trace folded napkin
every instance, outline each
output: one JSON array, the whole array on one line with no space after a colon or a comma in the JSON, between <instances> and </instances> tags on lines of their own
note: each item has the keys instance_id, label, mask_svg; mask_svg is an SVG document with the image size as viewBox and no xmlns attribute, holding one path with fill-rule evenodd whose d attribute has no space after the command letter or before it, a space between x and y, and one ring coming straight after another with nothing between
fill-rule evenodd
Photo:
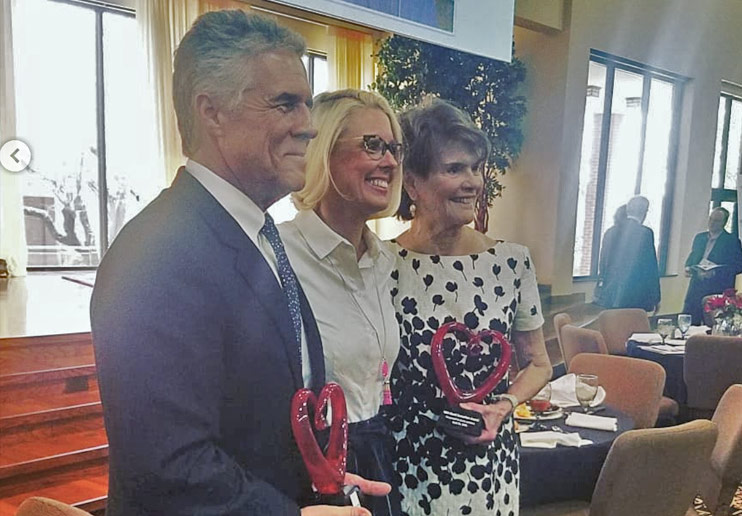
<instances>
[{"instance_id":1,"label":"folded napkin","mask_svg":"<svg viewBox=\"0 0 742 516\"><path fill-rule=\"evenodd\" d=\"M638 343L646 344L661 343L663 338L657 333L633 333L629 339Z\"/></svg>"},{"instance_id":2,"label":"folded napkin","mask_svg":"<svg viewBox=\"0 0 742 516\"><path fill-rule=\"evenodd\" d=\"M593 441L582 439L578 433L566 433L551 431L543 431L541 432L529 432L520 434L521 446L535 448L554 448L558 445L572 447L578 447L593 443Z\"/></svg>"},{"instance_id":3,"label":"folded napkin","mask_svg":"<svg viewBox=\"0 0 742 516\"><path fill-rule=\"evenodd\" d=\"M701 326L692 326L688 329L687 336L702 335L706 335L712 329L707 326L703 325L699 325Z\"/></svg>"},{"instance_id":4,"label":"folded napkin","mask_svg":"<svg viewBox=\"0 0 742 516\"><path fill-rule=\"evenodd\" d=\"M641 349L655 353L664 355L675 354L679 354L681 355L685 353L685 346L683 341L683 344L679 345L666 344L664 345L661 344L649 346L639 346Z\"/></svg>"},{"instance_id":5,"label":"folded napkin","mask_svg":"<svg viewBox=\"0 0 742 516\"><path fill-rule=\"evenodd\" d=\"M566 425L571 426L592 429L610 431L617 431L617 419L613 417L609 417L592 415L574 412L569 415L565 421Z\"/></svg>"},{"instance_id":6,"label":"folded napkin","mask_svg":"<svg viewBox=\"0 0 742 516\"><path fill-rule=\"evenodd\" d=\"M550 382L551 388L551 400L552 404L563 408L580 406L576 397L575 390L576 376L573 372ZM591 405L593 407L600 405L604 400L606 395L605 390L599 386L596 396Z\"/></svg>"},{"instance_id":7,"label":"folded napkin","mask_svg":"<svg viewBox=\"0 0 742 516\"><path fill-rule=\"evenodd\" d=\"M673 346L685 346L686 342L685 340L679 339L675 339L667 338L665 342L666 345Z\"/></svg>"}]
</instances>

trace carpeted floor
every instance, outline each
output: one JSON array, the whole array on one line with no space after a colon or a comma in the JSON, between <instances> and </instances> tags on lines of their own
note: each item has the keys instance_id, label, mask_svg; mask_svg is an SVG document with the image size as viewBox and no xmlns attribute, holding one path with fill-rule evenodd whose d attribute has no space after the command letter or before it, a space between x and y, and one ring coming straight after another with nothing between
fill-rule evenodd
<instances>
[{"instance_id":1,"label":"carpeted floor","mask_svg":"<svg viewBox=\"0 0 742 516\"><path fill-rule=\"evenodd\" d=\"M732 503L732 511L729 516L742 516L742 484L736 494ZM713 516L710 512L706 510L700 498L697 498L695 504L695 508L699 515L700 516Z\"/></svg>"}]
</instances>

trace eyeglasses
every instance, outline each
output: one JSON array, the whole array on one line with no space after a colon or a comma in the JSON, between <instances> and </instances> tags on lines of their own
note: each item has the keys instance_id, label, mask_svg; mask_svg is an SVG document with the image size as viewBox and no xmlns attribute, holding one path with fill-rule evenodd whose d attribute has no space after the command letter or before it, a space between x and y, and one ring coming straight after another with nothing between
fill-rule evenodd
<instances>
[{"instance_id":1,"label":"eyeglasses","mask_svg":"<svg viewBox=\"0 0 742 516\"><path fill-rule=\"evenodd\" d=\"M361 146L370 157L375 160L381 160L387 150L398 163L401 163L403 156L403 144L395 142L387 142L382 138L376 135L365 135L357 137L349 138L338 140L339 141L362 140Z\"/></svg>"}]
</instances>

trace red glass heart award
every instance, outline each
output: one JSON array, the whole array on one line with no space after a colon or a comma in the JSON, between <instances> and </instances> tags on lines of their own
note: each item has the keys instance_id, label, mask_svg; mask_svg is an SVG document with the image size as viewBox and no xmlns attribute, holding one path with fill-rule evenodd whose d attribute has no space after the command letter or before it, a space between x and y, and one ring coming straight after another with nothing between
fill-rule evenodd
<instances>
[{"instance_id":1,"label":"red glass heart award","mask_svg":"<svg viewBox=\"0 0 742 516\"><path fill-rule=\"evenodd\" d=\"M468 402L481 403L488 394L494 390L507 373L510 364L512 353L511 345L502 333L486 329L476 333L472 332L465 324L453 321L442 325L434 334L431 344L431 354L434 370L440 386L449 404L443 411L437 425L444 431L454 434L462 434L478 437L485 428L484 420L480 413L458 407L459 403ZM500 347L500 357L496 366L489 376L478 386L472 390L462 390L454 382L446 365L443 353L443 343L447 335L452 333L459 335L465 342L463 352L469 355L476 355L480 353L485 345ZM485 341L488 336L491 342Z\"/></svg>"},{"instance_id":2,"label":"red glass heart award","mask_svg":"<svg viewBox=\"0 0 742 516\"><path fill-rule=\"evenodd\" d=\"M299 389L292 398L291 411L291 423L293 434L316 492L311 504L342 506L361 506L361 491L356 485L343 485L346 469L348 430L346 401L341 387L335 383L329 383L322 388L318 397L309 389ZM315 430L320 431L329 429L329 437L326 452L322 452L315 435ZM325 415L329 410L332 422L328 425Z\"/></svg>"}]
</instances>

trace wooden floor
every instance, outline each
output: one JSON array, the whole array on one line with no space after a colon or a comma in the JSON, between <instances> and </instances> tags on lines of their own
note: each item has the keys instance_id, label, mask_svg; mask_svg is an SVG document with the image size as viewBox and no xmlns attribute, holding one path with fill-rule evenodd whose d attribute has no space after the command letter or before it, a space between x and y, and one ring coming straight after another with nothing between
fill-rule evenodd
<instances>
[{"instance_id":1,"label":"wooden floor","mask_svg":"<svg viewBox=\"0 0 742 516\"><path fill-rule=\"evenodd\" d=\"M12 516L19 504L28 496L45 496L78 506L92 512L103 508L107 491L107 464L108 448L96 378L91 335L87 332L33 337L0 338L0 516Z\"/></svg>"}]
</instances>

